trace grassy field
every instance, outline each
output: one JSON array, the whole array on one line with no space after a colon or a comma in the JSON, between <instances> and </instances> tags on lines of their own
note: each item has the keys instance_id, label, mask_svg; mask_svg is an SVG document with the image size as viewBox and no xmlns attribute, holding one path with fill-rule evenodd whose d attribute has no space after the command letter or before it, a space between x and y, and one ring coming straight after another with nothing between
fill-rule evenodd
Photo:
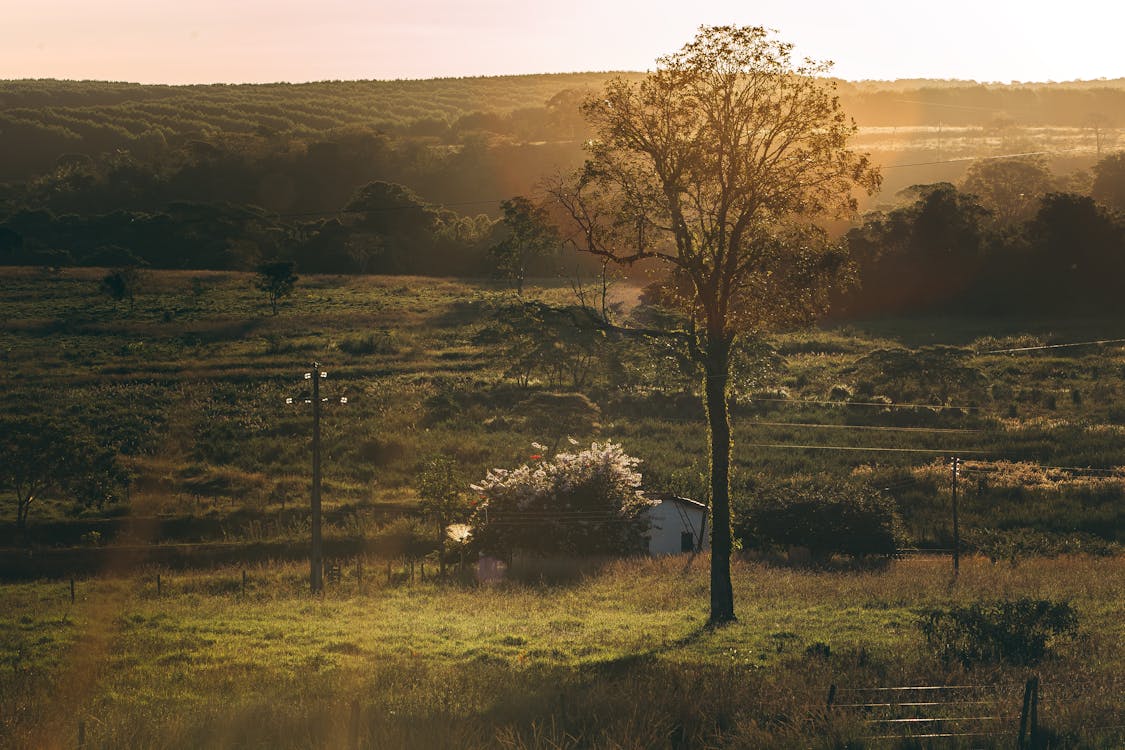
<instances>
[{"instance_id":1,"label":"grassy field","mask_svg":"<svg viewBox=\"0 0 1125 750\"><path fill-rule=\"evenodd\" d=\"M347 747L356 728L361 747L863 747L864 726L846 714L825 718L822 709L829 684L847 688L923 684L981 685L985 710L1015 713L1028 667L985 664L969 668L942 663L928 651L915 622L927 608L1019 595L1070 601L1080 616L1076 633L1051 642L1048 658L1034 669L1043 684L1039 721L1056 747L1118 747L1125 738L1122 713L1125 567L1120 558L1067 557L1012 565L968 558L955 585L945 559L898 561L882 569L822 571L747 561L734 566L739 623L717 631L704 631L708 560L680 558L620 562L570 584L475 586L396 580L389 584L380 565L357 580L353 566L321 599L303 594L304 567L279 565L251 568L244 591L238 569L164 575L158 596L154 574L101 576L79 581L73 605L65 582L11 583L0 588L0 745L16 748L72 747L82 722L88 747ZM1006 737L974 741L973 746L1010 746L1014 720Z\"/></svg>"},{"instance_id":2,"label":"grassy field","mask_svg":"<svg viewBox=\"0 0 1125 750\"><path fill-rule=\"evenodd\" d=\"M99 294L97 269L0 269L0 403L8 414L59 414L118 446L136 476L127 504L87 510L62 497L39 501L31 508L31 523L67 519L179 517L231 518L231 523L192 541L300 538L300 520L287 517L307 499L310 425L300 377L315 358L330 371L325 395L350 399L325 411L325 498L337 536L363 534L363 510L412 504L415 472L432 455L451 456L471 481L493 466L513 466L527 459L532 441L614 439L640 459L648 488L704 496L705 438L696 376L661 349L622 346L590 334L558 337L549 327L513 328L504 318L521 305L513 293L496 284L406 277L305 277L275 317L246 273L146 272L133 311ZM734 385L735 495L749 498L758 486L794 476L864 479L893 490L914 544L947 544L949 475L941 462L953 450L965 451L964 526L1090 536L1120 542L1125 489L1121 472L1059 472L1038 466L1120 468L1125 360L1121 344L998 355L991 350L1042 344L1121 338L1119 321L1098 319L927 318L854 322L774 336L747 353ZM956 367L891 373L871 352L906 347L909 357L921 357L933 345L952 345ZM559 420L537 418L525 404L545 392L582 391L596 411ZM530 298L560 304L574 302L568 281L532 288ZM637 288L624 283L613 290L623 305L635 304Z\"/></svg>"},{"instance_id":3,"label":"grassy field","mask_svg":"<svg viewBox=\"0 0 1125 750\"><path fill-rule=\"evenodd\" d=\"M355 733L362 747L860 747L867 728L847 713L827 718L821 710L828 685L982 684L987 708L1011 714L1030 668L989 663L968 667L942 662L927 647L916 622L926 609L1025 596L1072 603L1080 625L1036 668L1045 686L1040 718L1056 747L1120 747L1124 560L1115 550L1122 534L1125 355L1120 343L1012 354L994 350L1121 337L1118 320L928 318L852 322L774 336L746 351L734 383L735 505L768 484L796 477L863 480L890 489L914 545L948 545L949 451L964 450L963 536L996 540L992 557L967 557L955 586L944 557L894 561L881 568L808 569L746 558L734 566L738 625L706 632L707 560L624 561L570 584L478 587L464 583L407 582L395 561L390 582L376 548L358 581L352 559L323 599L307 596L305 566L278 562L194 571L112 566L80 575L73 605L65 579L0 584L0 747L71 747L82 724L87 747L347 747ZM325 394L350 399L325 415L327 539L371 541L388 513L412 507L417 470L430 456L452 456L467 477L527 461L532 441L613 439L642 460L646 486L702 498L706 456L697 379L662 350L620 346L604 338L512 327L511 315L524 309L512 292L494 283L396 277L304 277L275 318L245 273L146 272L133 310L98 294L98 269L1 269L0 274L0 404L9 414L55 414L117 446L135 475L127 503L87 509L62 494L36 501L27 538L0 528L22 554L45 554L53 540L34 536L38 525L62 544L105 545L211 541L251 544L305 539L309 416L301 404L302 374L315 358L330 372ZM558 420L538 418L529 404L546 393L577 391L590 399L590 410ZM949 364L894 372L876 351L904 349L915 364L938 344L956 347ZM568 281L531 288L529 298L559 305L574 302ZM627 308L636 303L638 288L622 282L612 295ZM1089 549L1102 555L1036 556Z\"/></svg>"}]
</instances>

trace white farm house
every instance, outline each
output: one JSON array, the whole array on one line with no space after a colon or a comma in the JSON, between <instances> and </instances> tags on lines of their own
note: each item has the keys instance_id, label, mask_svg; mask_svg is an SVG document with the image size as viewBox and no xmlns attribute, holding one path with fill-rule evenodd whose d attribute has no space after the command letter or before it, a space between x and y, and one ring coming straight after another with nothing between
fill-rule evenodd
<instances>
[{"instance_id":1,"label":"white farm house","mask_svg":"<svg viewBox=\"0 0 1125 750\"><path fill-rule=\"evenodd\" d=\"M648 546L649 554L655 556L660 555L679 554L696 550L709 548L709 535L706 527L707 513L707 506L697 501L669 494L645 493L649 498L657 499L657 503L646 510L649 522Z\"/></svg>"}]
</instances>

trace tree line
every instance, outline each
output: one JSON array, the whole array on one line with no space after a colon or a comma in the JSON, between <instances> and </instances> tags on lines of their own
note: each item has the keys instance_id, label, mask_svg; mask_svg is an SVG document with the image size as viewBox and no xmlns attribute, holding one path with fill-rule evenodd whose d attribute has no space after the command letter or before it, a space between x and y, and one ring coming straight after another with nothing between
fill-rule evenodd
<instances>
[{"instance_id":1,"label":"tree line","mask_svg":"<svg viewBox=\"0 0 1125 750\"><path fill-rule=\"evenodd\" d=\"M1123 305L1118 281L1125 274L1125 151L1104 158L1093 167L1089 190L1080 192L1048 171L1043 161L1034 157L977 161L959 185L944 183L912 186L899 195L899 204L866 214L859 225L846 232L846 240L858 273L858 283L836 297L833 309L841 316L942 310L989 314L1119 311Z\"/></svg>"}]
</instances>

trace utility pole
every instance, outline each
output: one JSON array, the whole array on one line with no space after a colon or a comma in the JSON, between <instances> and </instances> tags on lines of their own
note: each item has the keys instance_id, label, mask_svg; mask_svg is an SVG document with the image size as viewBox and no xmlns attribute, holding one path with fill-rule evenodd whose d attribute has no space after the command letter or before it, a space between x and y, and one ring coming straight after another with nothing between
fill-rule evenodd
<instances>
[{"instance_id":1,"label":"utility pole","mask_svg":"<svg viewBox=\"0 0 1125 750\"><path fill-rule=\"evenodd\" d=\"M319 382L322 377L326 377L327 373L322 374L319 362L314 362L312 375L313 395L312 401L313 413L313 435L312 439L313 473L311 496L311 526L312 546L310 558L310 584L312 593L320 593L323 589L323 558L321 524L321 466L320 443L320 397Z\"/></svg>"},{"instance_id":2,"label":"utility pole","mask_svg":"<svg viewBox=\"0 0 1125 750\"><path fill-rule=\"evenodd\" d=\"M321 434L320 426L321 404L329 400L320 396L320 381L327 378L327 372L322 370L319 362L313 362L313 371L304 373L304 380L312 380L312 397L304 399L304 404L311 404L313 413L311 514L310 584L311 592L315 594L323 591L323 557L321 507ZM341 397L338 403L347 404L347 397ZM294 404L294 398L286 398L286 404Z\"/></svg>"},{"instance_id":3,"label":"utility pole","mask_svg":"<svg viewBox=\"0 0 1125 750\"><path fill-rule=\"evenodd\" d=\"M954 577L959 576L959 531L958 508L958 498L957 489L960 457L954 456L952 460L952 513L953 535L953 563Z\"/></svg>"}]
</instances>

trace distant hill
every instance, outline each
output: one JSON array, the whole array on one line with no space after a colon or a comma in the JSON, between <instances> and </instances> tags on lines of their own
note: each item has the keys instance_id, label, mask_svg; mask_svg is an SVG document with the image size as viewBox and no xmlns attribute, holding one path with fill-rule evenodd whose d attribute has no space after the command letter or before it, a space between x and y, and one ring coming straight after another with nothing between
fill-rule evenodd
<instances>
[{"instance_id":1,"label":"distant hill","mask_svg":"<svg viewBox=\"0 0 1125 750\"><path fill-rule=\"evenodd\" d=\"M22 179L53 167L58 156L65 153L94 154L122 150L147 158L191 140L210 141L230 136L323 138L354 128L458 143L466 132L492 132L520 142L550 141L574 137L581 124L576 109L584 94L598 90L610 76L640 77L641 73L591 73L385 81L332 81L302 84L261 84L172 86L92 81L28 80L0 81L0 179ZM1020 126L1085 127L1095 123L1125 125L1125 79L1052 83L1004 84L914 79L901 81L837 81L844 108L864 127L973 126L1015 125Z\"/></svg>"},{"instance_id":2,"label":"distant hill","mask_svg":"<svg viewBox=\"0 0 1125 750\"><path fill-rule=\"evenodd\" d=\"M638 79L643 73L591 73L419 80L176 86L113 82L42 80L0 81L0 261L15 264L120 264L138 259L161 266L200 268L251 268L259 257L296 257L304 270L481 273L501 202L515 195L533 195L544 176L580 166L589 132L579 105L614 76ZM1063 188L1087 192L1092 179L1087 171L1100 156L1125 146L1125 80L1035 84L1003 84L934 80L835 82L843 107L861 127L852 144L883 168L882 193L859 204L862 210L893 204L905 188L940 182L958 183L973 160L1032 153L1043 157ZM405 211L400 202L433 219L408 240L399 237L393 247L403 263L388 261L386 243L369 241L354 223L355 199L374 182L395 206L365 206L372 216Z\"/></svg>"}]
</instances>

